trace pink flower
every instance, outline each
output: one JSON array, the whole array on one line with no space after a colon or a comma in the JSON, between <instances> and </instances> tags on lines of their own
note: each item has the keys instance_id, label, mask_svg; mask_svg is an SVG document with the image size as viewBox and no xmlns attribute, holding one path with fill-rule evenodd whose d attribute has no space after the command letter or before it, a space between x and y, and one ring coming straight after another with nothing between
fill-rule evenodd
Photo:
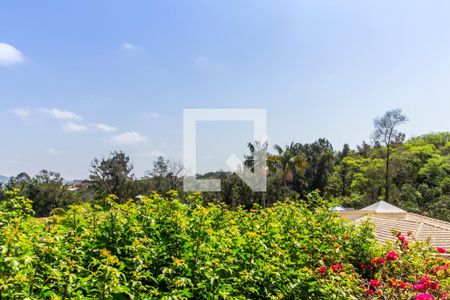
<instances>
[{"instance_id":1,"label":"pink flower","mask_svg":"<svg viewBox=\"0 0 450 300\"><path fill-rule=\"evenodd\" d=\"M379 281L375 279L371 279L373 280L370 280L369 284L370 286L376 288L374 287L378 287L382 285L383 284Z\"/></svg>"},{"instance_id":2,"label":"pink flower","mask_svg":"<svg viewBox=\"0 0 450 300\"><path fill-rule=\"evenodd\" d=\"M447 298L447 294L442 294L440 298L440 299L445 300L449 299Z\"/></svg>"},{"instance_id":3,"label":"pink flower","mask_svg":"<svg viewBox=\"0 0 450 300\"><path fill-rule=\"evenodd\" d=\"M445 248L439 247L437 247L436 250L441 253L443 254L447 252Z\"/></svg>"},{"instance_id":4,"label":"pink flower","mask_svg":"<svg viewBox=\"0 0 450 300\"><path fill-rule=\"evenodd\" d=\"M431 295L427 293L421 293L423 294L418 294L415 299L418 300L434 300L434 297Z\"/></svg>"},{"instance_id":5,"label":"pink flower","mask_svg":"<svg viewBox=\"0 0 450 300\"><path fill-rule=\"evenodd\" d=\"M398 259L399 258L398 254L394 251L391 251L386 254L386 259L389 261L393 261Z\"/></svg>"},{"instance_id":6,"label":"pink flower","mask_svg":"<svg viewBox=\"0 0 450 300\"><path fill-rule=\"evenodd\" d=\"M360 266L361 269L372 269L373 267L371 263L366 263L368 264L364 263L361 263Z\"/></svg>"},{"instance_id":7,"label":"pink flower","mask_svg":"<svg viewBox=\"0 0 450 300\"><path fill-rule=\"evenodd\" d=\"M427 289L426 285L424 284L415 284L413 287L414 290L418 291L422 291Z\"/></svg>"}]
</instances>

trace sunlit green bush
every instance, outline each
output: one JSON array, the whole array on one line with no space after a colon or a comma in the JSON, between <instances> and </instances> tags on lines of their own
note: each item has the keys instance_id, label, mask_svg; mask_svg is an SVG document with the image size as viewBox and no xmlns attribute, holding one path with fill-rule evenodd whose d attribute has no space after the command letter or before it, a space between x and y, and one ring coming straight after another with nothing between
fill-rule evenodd
<instances>
[{"instance_id":1,"label":"sunlit green bush","mask_svg":"<svg viewBox=\"0 0 450 300\"><path fill-rule=\"evenodd\" d=\"M424 263L422 257L429 259L426 265L432 265L438 259L428 252L417 254L399 254L399 259L385 264L383 268L366 268L373 258L386 251L374 242L370 223L356 228L333 213L321 198L315 195L304 201L287 202L263 209L256 207L250 211L242 209L230 210L215 204L204 205L201 194L193 194L182 202L174 191L164 197L154 194L137 203L116 204L114 195L96 204L77 205L65 212L58 210L48 219L36 219L31 216L30 201L11 193L9 198L0 205L0 299L275 299L355 299L378 296L378 287L370 294L370 279L386 280L399 278L407 265L407 270ZM441 273L439 292L444 293L449 284L448 273ZM389 274L381 271L389 267ZM411 290L411 297L417 295Z\"/></svg>"}]
</instances>

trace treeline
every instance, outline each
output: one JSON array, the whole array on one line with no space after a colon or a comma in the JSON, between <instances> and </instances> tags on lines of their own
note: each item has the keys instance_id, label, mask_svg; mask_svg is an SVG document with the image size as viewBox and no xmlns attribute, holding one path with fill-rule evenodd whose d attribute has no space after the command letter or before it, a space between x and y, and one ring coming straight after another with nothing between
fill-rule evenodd
<instances>
[{"instance_id":1,"label":"treeline","mask_svg":"<svg viewBox=\"0 0 450 300\"><path fill-rule=\"evenodd\" d=\"M293 142L284 146L275 145L272 150L265 144L256 142L248 144L249 152L246 156L245 166L253 169L259 155L267 155L267 192L253 192L235 173L223 171L197 175L201 178L216 178L222 180L222 191L218 193L204 193L204 201L226 203L231 209L241 205L249 209L256 203L263 207L272 206L274 202L288 198L304 198L313 191L319 191L322 196L335 201L347 207L360 208L380 200L385 200L406 210L445 220L450 221L450 132L432 133L405 140L405 134L398 129L408 120L399 110L394 110L375 120L371 143L363 142L354 149L345 144L341 150L335 150L330 142L323 138L311 143L302 144ZM92 164L89 183L76 192L70 192L58 173L43 171L33 178L23 173L11 179L4 189L18 188L26 196L33 200L33 208L38 216L47 216L55 207L65 208L72 203L102 199L109 194L115 194L121 203L140 195L148 195L153 191L164 193L170 190L177 190L183 198L182 181L185 172L181 164L159 157L146 177L137 179L132 172L133 168L127 155L121 152L114 152L101 160L95 159Z\"/></svg>"}]
</instances>

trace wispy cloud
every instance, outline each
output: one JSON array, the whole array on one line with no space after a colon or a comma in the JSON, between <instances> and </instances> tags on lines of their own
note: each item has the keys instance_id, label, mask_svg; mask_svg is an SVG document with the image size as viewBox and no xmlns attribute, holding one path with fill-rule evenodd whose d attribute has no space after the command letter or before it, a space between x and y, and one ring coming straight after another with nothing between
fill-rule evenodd
<instances>
[{"instance_id":1,"label":"wispy cloud","mask_svg":"<svg viewBox=\"0 0 450 300\"><path fill-rule=\"evenodd\" d=\"M21 118L27 118L34 114L38 115L50 117L55 119L64 120L76 120L78 121L83 119L81 116L73 112L59 109L54 107L50 108L32 108L16 107L10 111L17 116Z\"/></svg>"},{"instance_id":2,"label":"wispy cloud","mask_svg":"<svg viewBox=\"0 0 450 300\"><path fill-rule=\"evenodd\" d=\"M11 112L18 117L23 119L27 118L31 116L33 112L31 109L27 108L14 108Z\"/></svg>"},{"instance_id":3,"label":"wispy cloud","mask_svg":"<svg viewBox=\"0 0 450 300\"><path fill-rule=\"evenodd\" d=\"M129 50L133 50L137 49L137 45L136 47L134 44L127 42L123 42L125 43L122 43L121 47L124 49Z\"/></svg>"},{"instance_id":4,"label":"wispy cloud","mask_svg":"<svg viewBox=\"0 0 450 300\"><path fill-rule=\"evenodd\" d=\"M146 120L144 119L148 119L159 118L161 115L159 113L155 112L141 112L138 114L138 118L142 119Z\"/></svg>"},{"instance_id":5,"label":"wispy cloud","mask_svg":"<svg viewBox=\"0 0 450 300\"><path fill-rule=\"evenodd\" d=\"M133 144L142 142L148 139L144 136L136 132L125 132L120 134L119 134L110 139L110 142L114 144L124 145L129 144Z\"/></svg>"},{"instance_id":6,"label":"wispy cloud","mask_svg":"<svg viewBox=\"0 0 450 300\"><path fill-rule=\"evenodd\" d=\"M7 66L19 63L23 61L24 57L22 53L17 49L11 45L9 44L4 43L0 43L0 65L5 66Z\"/></svg>"},{"instance_id":7,"label":"wispy cloud","mask_svg":"<svg viewBox=\"0 0 450 300\"><path fill-rule=\"evenodd\" d=\"M62 110L58 109L53 107L49 109L45 108L40 109L41 112L53 118L63 120L82 120L83 118L79 115L73 112Z\"/></svg>"},{"instance_id":8,"label":"wispy cloud","mask_svg":"<svg viewBox=\"0 0 450 300\"><path fill-rule=\"evenodd\" d=\"M89 128L85 125L77 124L69 122L70 123L65 124L62 128L64 132L70 133L75 132L83 132L87 130Z\"/></svg>"},{"instance_id":9,"label":"wispy cloud","mask_svg":"<svg viewBox=\"0 0 450 300\"><path fill-rule=\"evenodd\" d=\"M48 148L47 151L47 153L51 154L49 155L54 155L54 156L62 154L61 153L61 151L57 149L53 148Z\"/></svg>"},{"instance_id":10,"label":"wispy cloud","mask_svg":"<svg viewBox=\"0 0 450 300\"><path fill-rule=\"evenodd\" d=\"M117 128L116 127L105 124L99 123L95 123L97 124L91 124L91 127L97 130L99 130L105 132L113 132L117 130Z\"/></svg>"}]
</instances>

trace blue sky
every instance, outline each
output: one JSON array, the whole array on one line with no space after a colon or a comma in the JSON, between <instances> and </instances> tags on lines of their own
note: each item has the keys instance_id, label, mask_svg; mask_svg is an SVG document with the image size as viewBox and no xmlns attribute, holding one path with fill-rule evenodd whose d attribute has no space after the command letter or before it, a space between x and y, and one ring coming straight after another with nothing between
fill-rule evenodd
<instances>
[{"instance_id":1,"label":"blue sky","mask_svg":"<svg viewBox=\"0 0 450 300\"><path fill-rule=\"evenodd\" d=\"M182 113L184 108L267 108L269 142L283 144L290 141L309 142L325 136L338 148L348 142L352 147L364 140L369 140L374 118L393 108L402 108L411 121L402 128L408 136L450 129L450 92L450 1L197 1L17 1L0 2L0 123L1 129L0 174L11 175L24 171L34 174L43 168L59 171L67 178L80 178L88 176L89 165L94 157L102 157L112 150L122 150L129 154L136 167L135 174L140 176L150 167L155 156L163 152L168 158L182 159ZM202 170L221 168L223 156L231 151L244 151L249 125L204 124L199 127L199 161Z\"/></svg>"}]
</instances>

